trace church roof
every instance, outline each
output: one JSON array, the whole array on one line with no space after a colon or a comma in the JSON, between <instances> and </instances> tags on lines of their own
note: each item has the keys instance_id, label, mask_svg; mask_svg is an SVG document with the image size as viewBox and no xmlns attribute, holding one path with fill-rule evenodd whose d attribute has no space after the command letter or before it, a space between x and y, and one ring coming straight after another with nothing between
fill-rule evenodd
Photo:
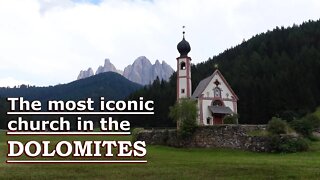
<instances>
[{"instance_id":1,"label":"church roof","mask_svg":"<svg viewBox=\"0 0 320 180\"><path fill-rule=\"evenodd\" d=\"M208 107L211 112L215 114L233 114L233 112L229 107L221 106L210 106Z\"/></svg>"},{"instance_id":2,"label":"church roof","mask_svg":"<svg viewBox=\"0 0 320 180\"><path fill-rule=\"evenodd\" d=\"M194 92L191 97L194 98L198 98L203 92L210 82L214 76L218 74L221 78L232 94L236 99L237 101L238 99L238 97L237 96L232 89L223 76L219 70L218 69L214 71L214 73L210 76L206 78L201 81L200 82Z\"/></svg>"}]
</instances>

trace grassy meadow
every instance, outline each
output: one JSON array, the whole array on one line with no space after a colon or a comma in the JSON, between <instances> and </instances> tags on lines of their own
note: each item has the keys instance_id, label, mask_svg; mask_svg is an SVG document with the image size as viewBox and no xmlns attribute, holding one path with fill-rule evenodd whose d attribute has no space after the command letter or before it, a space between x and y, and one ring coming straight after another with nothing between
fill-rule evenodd
<instances>
[{"instance_id":1,"label":"grassy meadow","mask_svg":"<svg viewBox=\"0 0 320 180\"><path fill-rule=\"evenodd\" d=\"M197 148L187 149L180 149L162 146L147 146L147 157L148 163L144 164L5 164L7 148L6 140L18 140L22 141L35 140L49 140L55 143L61 140L66 140L70 141L75 140L129 140L130 136L62 136L7 136L5 132L1 132L1 137L0 144L1 148L0 153L1 160L0 169L0 179L320 179L320 142L313 142L310 151L306 152L287 154L257 153L226 149L201 149Z\"/></svg>"}]
</instances>

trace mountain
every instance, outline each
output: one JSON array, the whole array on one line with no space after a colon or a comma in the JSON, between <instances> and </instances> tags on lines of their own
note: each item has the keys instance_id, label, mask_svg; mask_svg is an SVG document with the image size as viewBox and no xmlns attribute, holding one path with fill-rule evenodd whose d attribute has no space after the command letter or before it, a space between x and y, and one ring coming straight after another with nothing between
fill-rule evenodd
<instances>
[{"instance_id":1,"label":"mountain","mask_svg":"<svg viewBox=\"0 0 320 180\"><path fill-rule=\"evenodd\" d=\"M244 42L231 48L226 50L220 54L191 67L192 81L193 91L200 81L213 73L215 64L218 64L220 70L239 98L238 104L239 122L243 124L265 124L274 116L282 118L289 121L314 111L317 106L320 106L320 49L320 20L306 22L299 26L295 25L287 28L281 27L277 27L271 31L259 34ZM165 127L174 125L168 118L169 108L176 102L176 73L174 73L169 82L156 82L151 85L132 94L129 99L137 99L142 95L145 99L152 98L155 104L155 115L151 117L136 117L140 124L135 125L160 126Z\"/></svg>"},{"instance_id":2,"label":"mountain","mask_svg":"<svg viewBox=\"0 0 320 180\"><path fill-rule=\"evenodd\" d=\"M163 61L162 64L157 60L153 66L150 62L145 56L141 56L136 59L132 65L127 66L124 70L123 76L132 81L143 85L151 84L157 77L161 80L163 80L168 81L170 76L173 74L174 70L167 64Z\"/></svg>"},{"instance_id":3,"label":"mountain","mask_svg":"<svg viewBox=\"0 0 320 180\"><path fill-rule=\"evenodd\" d=\"M77 80L86 78L94 75L94 73L91 67L86 70L81 70L77 78Z\"/></svg>"},{"instance_id":4,"label":"mountain","mask_svg":"<svg viewBox=\"0 0 320 180\"><path fill-rule=\"evenodd\" d=\"M116 69L114 65L111 63L109 59L105 59L105 61L104 66L99 66L95 74L99 74L105 72L115 72L121 74L123 73L119 73L120 71Z\"/></svg>"},{"instance_id":5,"label":"mountain","mask_svg":"<svg viewBox=\"0 0 320 180\"><path fill-rule=\"evenodd\" d=\"M104 96L106 100L107 99L115 99L113 100L123 99L131 93L137 90L143 86L135 83L128 80L122 76L117 73L111 72L107 72L105 73L100 73L100 74L83 79L74 81L66 84L62 84L54 86L44 87L35 87L21 86L18 88L0 88L0 97L23 97L26 99L35 99L43 101L46 100L58 99L61 100L71 100L84 99L88 97L97 98Z\"/></svg>"},{"instance_id":6,"label":"mountain","mask_svg":"<svg viewBox=\"0 0 320 180\"><path fill-rule=\"evenodd\" d=\"M122 75L131 81L139 84L146 85L152 83L157 77L161 80L163 80L168 81L170 76L173 74L174 70L165 62L160 63L158 60L153 64L144 56L140 56L142 57L139 57L134 61L132 65L128 65L123 71L116 69L116 67L111 63L109 59L106 59L105 62L104 66L99 66L95 74L99 74L103 72L116 72ZM88 78L87 77L93 76L93 73L91 73L92 69L90 68L86 71L81 71L79 72L78 79Z\"/></svg>"}]
</instances>

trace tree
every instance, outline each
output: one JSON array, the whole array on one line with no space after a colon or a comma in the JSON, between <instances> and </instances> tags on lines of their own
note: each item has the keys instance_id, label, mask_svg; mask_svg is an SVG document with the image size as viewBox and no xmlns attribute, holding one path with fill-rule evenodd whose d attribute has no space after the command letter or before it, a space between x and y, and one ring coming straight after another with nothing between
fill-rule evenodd
<instances>
[{"instance_id":1,"label":"tree","mask_svg":"<svg viewBox=\"0 0 320 180\"><path fill-rule=\"evenodd\" d=\"M197 109L196 102L192 100L188 99L182 99L177 102L174 106L170 107L170 111L169 116L177 122L178 130L178 135L179 135L184 138L191 136L197 126L196 121L197 113Z\"/></svg>"}]
</instances>

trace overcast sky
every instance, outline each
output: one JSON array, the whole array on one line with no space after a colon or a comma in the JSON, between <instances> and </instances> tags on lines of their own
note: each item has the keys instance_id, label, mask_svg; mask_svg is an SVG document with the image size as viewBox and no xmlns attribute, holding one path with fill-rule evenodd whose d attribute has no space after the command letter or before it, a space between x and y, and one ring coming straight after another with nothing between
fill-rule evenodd
<instances>
[{"instance_id":1,"label":"overcast sky","mask_svg":"<svg viewBox=\"0 0 320 180\"><path fill-rule=\"evenodd\" d=\"M182 40L182 26L186 25L186 39L190 44L192 49L190 55L193 63L198 63L222 52L226 49L236 45L258 33L265 32L279 26L290 26L294 24L299 24L310 19L315 20L320 19L320 0L314 0L167 0L35 0L0 0L0 86L5 86L25 83L38 86L51 85L70 82L76 79L79 71L91 67L96 71L97 67L104 64L104 59L108 57L118 69L122 69L140 56L146 56L153 64L155 60L165 61L175 69L176 65L176 58L179 54L176 48L177 43Z\"/></svg>"}]
</instances>

